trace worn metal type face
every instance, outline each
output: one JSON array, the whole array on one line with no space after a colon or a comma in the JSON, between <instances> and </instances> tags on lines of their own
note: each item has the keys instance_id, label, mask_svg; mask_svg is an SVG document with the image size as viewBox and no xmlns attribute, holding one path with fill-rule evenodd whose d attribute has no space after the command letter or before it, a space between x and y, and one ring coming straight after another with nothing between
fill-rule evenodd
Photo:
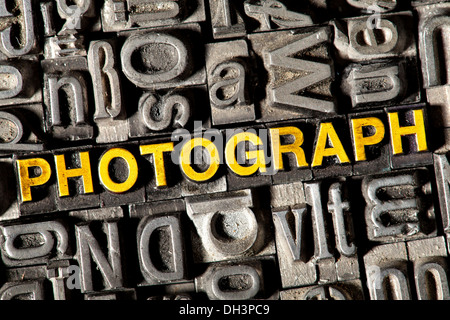
<instances>
[{"instance_id":1,"label":"worn metal type face","mask_svg":"<svg viewBox=\"0 0 450 320\"><path fill-rule=\"evenodd\" d=\"M450 215L450 1L426 0L301 0L84 0L0 1L0 300L446 300L450 299L449 265Z\"/></svg>"}]
</instances>

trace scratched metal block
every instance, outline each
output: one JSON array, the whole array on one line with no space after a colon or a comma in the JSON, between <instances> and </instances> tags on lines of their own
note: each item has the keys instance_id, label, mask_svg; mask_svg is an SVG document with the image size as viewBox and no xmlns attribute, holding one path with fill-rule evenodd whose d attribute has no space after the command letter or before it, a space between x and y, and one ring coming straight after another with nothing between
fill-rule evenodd
<instances>
[{"instance_id":1,"label":"scratched metal block","mask_svg":"<svg viewBox=\"0 0 450 320\"><path fill-rule=\"evenodd\" d=\"M282 288L289 288L306 285L329 283L340 281L351 280L359 278L359 269L351 214L352 210L348 201L348 195L343 187L343 182L336 182L321 188L321 182L305 183L305 190L306 198L304 203L299 203L285 207L272 209L275 231L277 250L282 283ZM322 192L328 186L328 197L327 210L329 214L325 214ZM332 242L331 237L333 231L335 236L335 248L331 247Z\"/></svg>"},{"instance_id":2,"label":"scratched metal block","mask_svg":"<svg viewBox=\"0 0 450 320\"><path fill-rule=\"evenodd\" d=\"M382 111L374 111L368 112L352 113L348 115L349 130L350 130L353 148L353 154L355 161L353 165L353 175L362 175L382 173L387 173L391 171L390 160L390 151L388 125L388 120L386 114Z\"/></svg>"},{"instance_id":3,"label":"scratched metal block","mask_svg":"<svg viewBox=\"0 0 450 320\"><path fill-rule=\"evenodd\" d=\"M120 221L102 221L84 222L75 224L75 235L77 246L75 257L80 267L80 278L81 292L86 293L123 288L126 283L126 270L125 261L122 257L123 243L121 244L121 235Z\"/></svg>"},{"instance_id":4,"label":"scratched metal block","mask_svg":"<svg viewBox=\"0 0 450 320\"><path fill-rule=\"evenodd\" d=\"M83 210L70 211L69 216L81 221L87 222L92 221L98 221L115 220L124 218L123 208L119 207L109 207L107 208L94 208Z\"/></svg>"},{"instance_id":5,"label":"scratched metal block","mask_svg":"<svg viewBox=\"0 0 450 320\"><path fill-rule=\"evenodd\" d=\"M177 25L184 23L199 22L206 21L204 0L171 0L167 1L163 0L105 0L101 10L102 28L104 32L112 32L132 29L153 27Z\"/></svg>"},{"instance_id":6,"label":"scratched metal block","mask_svg":"<svg viewBox=\"0 0 450 320\"><path fill-rule=\"evenodd\" d=\"M272 184L271 172L268 168L268 164L270 159L268 155L269 150L268 143L268 136L267 129L261 125L248 128L228 129L222 130L225 144L224 149L225 151L224 156L228 172L226 178L229 191L241 190L243 189L269 185Z\"/></svg>"},{"instance_id":7,"label":"scratched metal block","mask_svg":"<svg viewBox=\"0 0 450 320\"><path fill-rule=\"evenodd\" d=\"M443 1L439 0L412 0L411 3L412 6L414 7L427 5L431 4L447 2L449 1L445 0Z\"/></svg>"},{"instance_id":8,"label":"scratched metal block","mask_svg":"<svg viewBox=\"0 0 450 320\"><path fill-rule=\"evenodd\" d=\"M40 63L44 73L44 102L46 117L46 129L53 139L73 141L91 139L94 137L94 129L90 122L91 111L89 107L89 96L88 91L90 88L87 61L85 57L73 57L61 59L43 60Z\"/></svg>"},{"instance_id":9,"label":"scratched metal block","mask_svg":"<svg viewBox=\"0 0 450 320\"><path fill-rule=\"evenodd\" d=\"M282 184L295 182L312 180L313 176L311 165L314 139L316 132L317 121L312 119L296 122L278 122L267 124L266 126L268 130L271 155L270 167L266 170L271 173L273 184Z\"/></svg>"},{"instance_id":10,"label":"scratched metal block","mask_svg":"<svg viewBox=\"0 0 450 320\"><path fill-rule=\"evenodd\" d=\"M211 19L211 26L214 39L231 38L246 36L246 27L244 21L244 17L242 5L238 1L228 0L209 0L209 7Z\"/></svg>"},{"instance_id":11,"label":"scratched metal block","mask_svg":"<svg viewBox=\"0 0 450 320\"><path fill-rule=\"evenodd\" d=\"M448 244L450 240L450 183L449 179L450 175L450 164L448 160L448 154L434 154L434 167L437 190L439 201L441 222L442 224L443 230L447 240Z\"/></svg>"},{"instance_id":12,"label":"scratched metal block","mask_svg":"<svg viewBox=\"0 0 450 320\"><path fill-rule=\"evenodd\" d=\"M100 188L93 188L93 180L95 180L96 170L90 167L92 155L90 151L92 147L87 145L76 149L59 149L53 152L55 167L55 172L57 177L58 193L56 199L58 211L64 211L88 208L100 207ZM91 163L95 163L94 158Z\"/></svg>"},{"instance_id":13,"label":"scratched metal block","mask_svg":"<svg viewBox=\"0 0 450 320\"><path fill-rule=\"evenodd\" d=\"M391 145L390 152L391 168L396 169L432 165L433 163L432 153L428 144L430 140L427 136L428 129L433 126L428 123L428 108L422 104L415 104L417 105L390 107L384 108L388 115L388 120L390 129Z\"/></svg>"},{"instance_id":14,"label":"scratched metal block","mask_svg":"<svg viewBox=\"0 0 450 320\"><path fill-rule=\"evenodd\" d=\"M44 49L44 59L55 59L79 56L86 56L87 52L85 33L101 31L101 23L96 2L91 0L80 2L73 2L68 4L65 0L58 0L56 1L42 1L39 5L39 9L42 17L45 40Z\"/></svg>"},{"instance_id":15,"label":"scratched metal block","mask_svg":"<svg viewBox=\"0 0 450 320\"><path fill-rule=\"evenodd\" d=\"M397 171L392 174L387 174L372 176L368 176L363 179L361 187L364 198L366 202L365 213L365 218L368 237L370 241L379 242L391 242L406 241L433 237L437 235L434 206L432 199L432 189L428 170L425 168L418 168L413 170Z\"/></svg>"},{"instance_id":16,"label":"scratched metal block","mask_svg":"<svg viewBox=\"0 0 450 320\"><path fill-rule=\"evenodd\" d=\"M42 90L40 86L40 82L35 81L37 78L41 78L39 67L39 63L36 56L33 56L26 59L10 59L3 61L0 60L0 80L3 84L0 93L0 106L37 103L42 102Z\"/></svg>"},{"instance_id":17,"label":"scratched metal block","mask_svg":"<svg viewBox=\"0 0 450 320\"><path fill-rule=\"evenodd\" d=\"M335 77L332 59L330 55L331 29L327 27L302 29L254 34L248 35L253 51L264 65L258 66L262 73L256 85L261 87L266 86L265 92L255 93L264 98L256 102L260 108L260 114L259 121L272 121L301 118L307 118L327 115L336 113L336 106L331 87Z\"/></svg>"},{"instance_id":18,"label":"scratched metal block","mask_svg":"<svg viewBox=\"0 0 450 320\"><path fill-rule=\"evenodd\" d=\"M351 176L353 170L352 166L353 160L352 148L351 147L352 143L350 135L347 130L348 124L345 116L336 116L334 117L330 117L325 120L320 121L316 126L316 137L313 148L314 152L311 161L311 165L314 179L320 179L328 177L345 176Z\"/></svg>"},{"instance_id":19,"label":"scratched metal block","mask_svg":"<svg viewBox=\"0 0 450 320\"><path fill-rule=\"evenodd\" d=\"M368 251L364 256L364 264L368 287L371 300L411 300L412 298L410 289L411 285L408 278L407 261L408 259L406 245L405 243L394 243L377 246Z\"/></svg>"},{"instance_id":20,"label":"scratched metal block","mask_svg":"<svg viewBox=\"0 0 450 320\"><path fill-rule=\"evenodd\" d=\"M352 108L374 108L381 106L404 104L420 102L420 89L418 77L417 62L415 58L400 60L382 60L372 61L365 63L351 64L344 69L342 79L341 88L347 98L351 103Z\"/></svg>"},{"instance_id":21,"label":"scratched metal block","mask_svg":"<svg viewBox=\"0 0 450 320\"><path fill-rule=\"evenodd\" d=\"M274 185L270 187L270 204L272 208L277 208L290 206L294 206L297 204L304 203L306 202L305 197L304 187L302 182L294 182L296 183L282 184L278 185Z\"/></svg>"},{"instance_id":22,"label":"scratched metal block","mask_svg":"<svg viewBox=\"0 0 450 320\"><path fill-rule=\"evenodd\" d=\"M450 11L450 3L437 3L432 5L420 6L415 8L419 18L418 26L419 46L419 55L421 60L423 81L424 88L428 88L441 85L450 84L450 72L447 67L450 60L450 43L448 42L450 21L449 17Z\"/></svg>"},{"instance_id":23,"label":"scratched metal block","mask_svg":"<svg viewBox=\"0 0 450 320\"><path fill-rule=\"evenodd\" d=\"M430 121L433 127L444 128L450 128L450 84L440 86L434 86L426 89L426 98L427 98Z\"/></svg>"},{"instance_id":24,"label":"scratched metal block","mask_svg":"<svg viewBox=\"0 0 450 320\"><path fill-rule=\"evenodd\" d=\"M313 4L310 3L306 4L305 2L301 3L294 1L285 0L281 1L273 0L246 0L243 5L246 16L246 23L251 32L259 32L275 30L280 30L304 27L322 22L325 20L319 19L319 15L313 14L317 12L310 9Z\"/></svg>"},{"instance_id":25,"label":"scratched metal block","mask_svg":"<svg viewBox=\"0 0 450 320\"><path fill-rule=\"evenodd\" d=\"M43 0L45 1L40 1L38 10L42 17L44 36L47 37L58 36L72 34L93 32L101 30L100 19L98 9L98 5L96 1L90 0L79 2L68 2L64 0L49 1Z\"/></svg>"},{"instance_id":26,"label":"scratched metal block","mask_svg":"<svg viewBox=\"0 0 450 320\"><path fill-rule=\"evenodd\" d=\"M0 154L23 153L41 151L45 150L45 145L44 145L46 138L44 131L44 113L42 104L27 104L8 107L2 107L0 111L0 120L2 123L2 130L0 134L1 139L0 148Z\"/></svg>"},{"instance_id":27,"label":"scratched metal block","mask_svg":"<svg viewBox=\"0 0 450 320\"><path fill-rule=\"evenodd\" d=\"M44 300L46 296L44 291L43 284L43 278L38 280L23 281L19 281L5 282L0 289L0 300L11 300L15 299L22 300Z\"/></svg>"},{"instance_id":28,"label":"scratched metal block","mask_svg":"<svg viewBox=\"0 0 450 320\"><path fill-rule=\"evenodd\" d=\"M194 262L213 262L253 256L261 256L275 254L275 245L270 230L270 224L267 211L253 203L254 194L249 190L242 190L233 192L192 197L185 198L187 213L193 224L191 236L194 258Z\"/></svg>"},{"instance_id":29,"label":"scratched metal block","mask_svg":"<svg viewBox=\"0 0 450 320\"><path fill-rule=\"evenodd\" d=\"M210 120L209 103L206 86L197 86L186 89L175 89L159 91L143 91L137 103L137 110L133 114L131 111L127 120L129 129L128 134L130 138L164 135L168 135L175 130L181 128L191 131L194 129L194 123L201 122L202 126L206 128L210 126Z\"/></svg>"},{"instance_id":30,"label":"scratched metal block","mask_svg":"<svg viewBox=\"0 0 450 320\"><path fill-rule=\"evenodd\" d=\"M111 207L123 205L130 203L139 203L145 201L145 184L147 181L146 177L142 174L141 169L146 166L146 160L134 155L140 155L138 142L117 144L112 148L103 147L99 146L91 149L92 164L98 163L97 168L93 167L93 174L99 177L100 192L99 190L101 207Z\"/></svg>"},{"instance_id":31,"label":"scratched metal block","mask_svg":"<svg viewBox=\"0 0 450 320\"><path fill-rule=\"evenodd\" d=\"M148 202L182 198L181 183L183 177L179 167L173 160L173 152L167 151L161 151L160 157L157 152L146 154L142 154L142 158L146 160L139 164L141 172L146 172L145 185L146 201ZM150 141L144 140L140 141L140 147L152 144L158 144L171 147L166 150L172 150L170 139L164 138L160 139L154 139ZM165 182L163 185L160 180L164 171L164 176ZM162 172L162 166L166 169Z\"/></svg>"},{"instance_id":32,"label":"scratched metal block","mask_svg":"<svg viewBox=\"0 0 450 320\"><path fill-rule=\"evenodd\" d=\"M16 178L16 184L19 206L19 212L21 217L29 215L52 212L57 211L57 183L56 172L51 170L51 166L54 166L54 159L50 153L36 153L31 156L29 155L14 155L13 160L14 170ZM33 179L36 178L41 182L37 185L23 188L20 184L20 177L24 177ZM27 162L27 160L37 157L44 159L41 163L35 164L34 163L23 166L19 165L22 161ZM24 198L29 191L30 195L29 198Z\"/></svg>"},{"instance_id":33,"label":"scratched metal block","mask_svg":"<svg viewBox=\"0 0 450 320\"><path fill-rule=\"evenodd\" d=\"M272 291L268 283L276 277L273 267L274 261L270 256L265 259L251 259L214 263L206 265L206 270L200 275L195 278L195 286L196 292L204 292L209 300L239 300L264 299L271 295Z\"/></svg>"},{"instance_id":34,"label":"scratched metal block","mask_svg":"<svg viewBox=\"0 0 450 320\"><path fill-rule=\"evenodd\" d=\"M252 94L252 87L250 83L251 76L250 75L248 46L246 40L235 40L226 42L206 44L206 68L211 108L212 124L219 125L252 121L256 118Z\"/></svg>"},{"instance_id":35,"label":"scratched metal block","mask_svg":"<svg viewBox=\"0 0 450 320\"><path fill-rule=\"evenodd\" d=\"M29 0L21 0L15 2L13 7L11 4L7 7L7 1L2 2L0 16L0 24L2 25L2 29L0 32L0 60L6 60L10 58L21 57L32 54L38 54L40 50L36 22L36 2Z\"/></svg>"},{"instance_id":36,"label":"scratched metal block","mask_svg":"<svg viewBox=\"0 0 450 320\"><path fill-rule=\"evenodd\" d=\"M409 260L412 261L414 268L414 276L417 298L419 300L448 300L450 297L450 293L448 279L448 265L447 261L448 255L446 245L446 240L442 237L433 238L406 242ZM429 286L433 283L433 287Z\"/></svg>"},{"instance_id":37,"label":"scratched metal block","mask_svg":"<svg viewBox=\"0 0 450 320\"><path fill-rule=\"evenodd\" d=\"M1 231L1 241L0 248L4 265L11 267L46 264L52 261L63 260L71 258L72 254L72 250L69 235L69 228L63 221L57 220L18 224L16 221L14 224L4 224L0 227Z\"/></svg>"},{"instance_id":38,"label":"scratched metal block","mask_svg":"<svg viewBox=\"0 0 450 320\"><path fill-rule=\"evenodd\" d=\"M360 280L349 280L351 281L339 282L333 284L317 286L313 286L284 290L280 292L280 299L283 300L364 300L363 287Z\"/></svg>"},{"instance_id":39,"label":"scratched metal block","mask_svg":"<svg viewBox=\"0 0 450 320\"><path fill-rule=\"evenodd\" d=\"M417 49L414 34L411 30L410 26L414 24L412 12L405 12L386 14L381 14L375 28L368 17L360 17L337 20L330 23L334 26L335 35L334 43L338 56L342 59L353 61L366 61L376 59L406 57L415 57Z\"/></svg>"},{"instance_id":40,"label":"scratched metal block","mask_svg":"<svg viewBox=\"0 0 450 320\"><path fill-rule=\"evenodd\" d=\"M89 72L92 79L95 106L94 121L97 127L96 143L120 142L128 140L128 130L127 111L124 104L124 100L118 65L118 56L117 43L109 40L90 41L87 57Z\"/></svg>"},{"instance_id":41,"label":"scratched metal block","mask_svg":"<svg viewBox=\"0 0 450 320\"><path fill-rule=\"evenodd\" d=\"M0 161L0 172L2 172L2 178L0 182L0 192L2 195L2 200L0 204L0 221L2 221L18 219L20 215L18 199L18 194L16 188L16 179L14 175L15 172L14 167L13 160L8 158L2 158Z\"/></svg>"},{"instance_id":42,"label":"scratched metal block","mask_svg":"<svg viewBox=\"0 0 450 320\"><path fill-rule=\"evenodd\" d=\"M122 32L118 34L120 39L125 37L120 54L122 71L126 79L136 86L143 89L154 90L203 85L206 83L206 73L204 63L204 41L201 35L201 28L197 23L179 25L175 28L171 27L149 29L133 32Z\"/></svg>"},{"instance_id":43,"label":"scratched metal block","mask_svg":"<svg viewBox=\"0 0 450 320\"><path fill-rule=\"evenodd\" d=\"M124 289L116 290L109 290L103 293L88 293L84 294L84 300L108 300L106 301L113 300L136 300L136 289L125 288Z\"/></svg>"},{"instance_id":44,"label":"scratched metal block","mask_svg":"<svg viewBox=\"0 0 450 320\"><path fill-rule=\"evenodd\" d=\"M370 23L375 25L380 14L394 11L398 11L405 10L409 9L409 1L388 0L384 1L370 0L337 0L328 2L327 10L335 17L349 17L367 15Z\"/></svg>"},{"instance_id":45,"label":"scratched metal block","mask_svg":"<svg viewBox=\"0 0 450 320\"><path fill-rule=\"evenodd\" d=\"M170 211L163 214L153 214L145 216L139 220L136 233L139 268L142 275L137 286L148 286L184 282L189 280L185 244L185 234L187 231L186 225L182 218L182 213ZM141 212L147 209L145 204L140 206L135 206L135 210Z\"/></svg>"},{"instance_id":46,"label":"scratched metal block","mask_svg":"<svg viewBox=\"0 0 450 320\"><path fill-rule=\"evenodd\" d=\"M71 260L61 260L59 261L53 261L46 265L41 265L6 269L5 276L8 282L13 282L19 285L17 289L21 288L20 284L24 284L36 281L40 283L42 293L46 300L70 300L79 298L79 290L71 286L72 279L75 275L71 275ZM24 298L32 292L22 292ZM14 299L21 299L20 296ZM76 267L73 264L72 267Z\"/></svg>"}]
</instances>

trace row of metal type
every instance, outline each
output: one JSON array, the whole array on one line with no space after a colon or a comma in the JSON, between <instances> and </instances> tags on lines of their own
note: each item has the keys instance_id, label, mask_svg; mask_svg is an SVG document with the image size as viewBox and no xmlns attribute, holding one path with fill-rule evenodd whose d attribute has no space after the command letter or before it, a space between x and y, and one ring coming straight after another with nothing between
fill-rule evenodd
<instances>
[{"instance_id":1,"label":"row of metal type","mask_svg":"<svg viewBox=\"0 0 450 320\"><path fill-rule=\"evenodd\" d=\"M450 118L450 1L302 0L178 0L68 1L0 0L0 255L0 299L64 300L163 299L224 300L228 299L363 300L450 300L448 273L448 240L450 229L450 164L448 159Z\"/></svg>"}]
</instances>

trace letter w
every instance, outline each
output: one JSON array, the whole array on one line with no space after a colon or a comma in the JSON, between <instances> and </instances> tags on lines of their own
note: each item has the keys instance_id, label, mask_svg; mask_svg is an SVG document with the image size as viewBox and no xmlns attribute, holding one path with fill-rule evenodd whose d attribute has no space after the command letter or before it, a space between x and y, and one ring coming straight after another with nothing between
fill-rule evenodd
<instances>
[{"instance_id":1,"label":"letter w","mask_svg":"<svg viewBox=\"0 0 450 320\"><path fill-rule=\"evenodd\" d=\"M292 57L294 54L322 43L328 41L328 35L325 28L312 34L273 51L268 53L269 61L269 65L286 69L290 69L307 73L306 75L284 84L276 88L269 89L272 100L277 103L290 106L297 108L304 108L315 111L322 112L335 112L335 106L333 102L309 97L302 96L295 94L300 91L311 86L319 83L331 77L332 73L331 66L328 64L295 58Z\"/></svg>"}]
</instances>

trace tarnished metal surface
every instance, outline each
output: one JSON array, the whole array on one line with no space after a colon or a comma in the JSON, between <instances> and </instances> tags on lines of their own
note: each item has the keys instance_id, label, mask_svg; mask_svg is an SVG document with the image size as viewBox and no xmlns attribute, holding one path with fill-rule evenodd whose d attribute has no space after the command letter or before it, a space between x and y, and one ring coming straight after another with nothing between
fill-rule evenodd
<instances>
[{"instance_id":1,"label":"tarnished metal surface","mask_svg":"<svg viewBox=\"0 0 450 320\"><path fill-rule=\"evenodd\" d=\"M342 0L106 0L100 1L0 0L0 300L374 300L450 300L448 257L450 233L450 1Z\"/></svg>"}]
</instances>

